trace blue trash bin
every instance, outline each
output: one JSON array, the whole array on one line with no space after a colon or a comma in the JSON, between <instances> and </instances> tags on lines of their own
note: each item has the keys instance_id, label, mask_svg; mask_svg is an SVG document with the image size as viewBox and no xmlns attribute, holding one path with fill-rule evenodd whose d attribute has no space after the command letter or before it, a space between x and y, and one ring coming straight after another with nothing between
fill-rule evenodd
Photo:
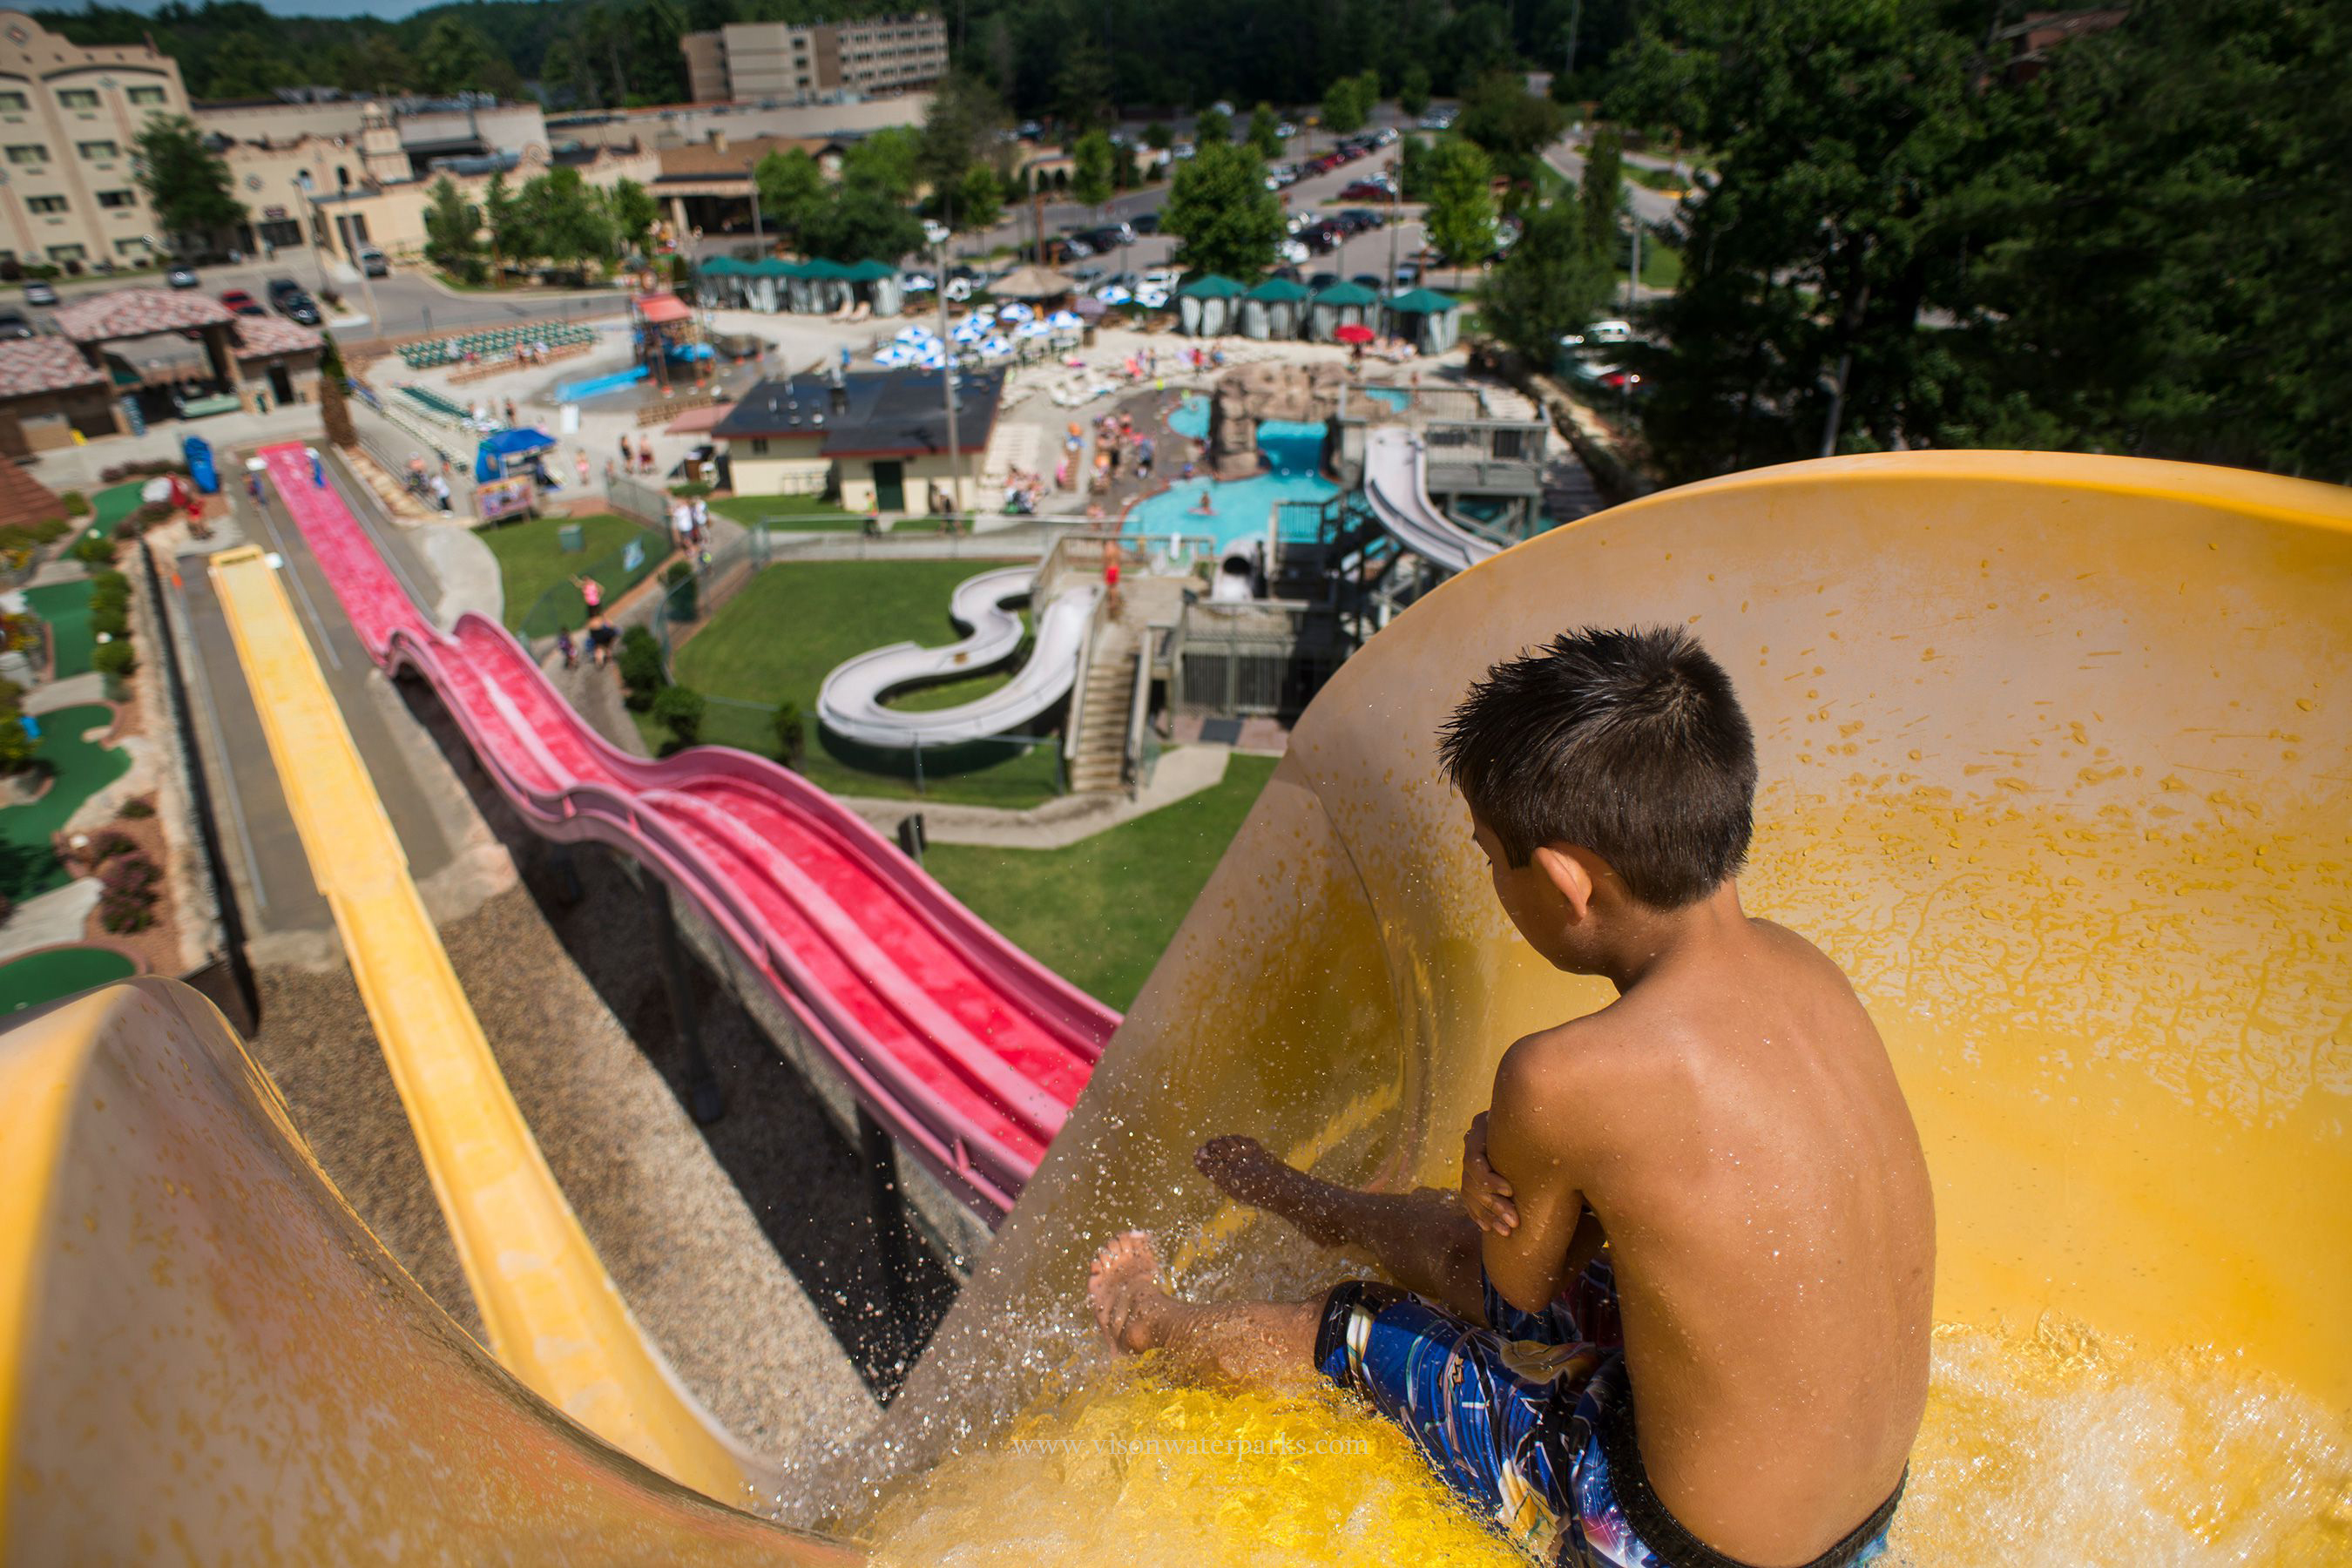
<instances>
[{"instance_id":1,"label":"blue trash bin","mask_svg":"<svg viewBox=\"0 0 2352 1568\"><path fill-rule=\"evenodd\" d=\"M220 486L212 449L204 438L192 436L184 438L183 450L192 481L198 491L205 494L217 493Z\"/></svg>"}]
</instances>

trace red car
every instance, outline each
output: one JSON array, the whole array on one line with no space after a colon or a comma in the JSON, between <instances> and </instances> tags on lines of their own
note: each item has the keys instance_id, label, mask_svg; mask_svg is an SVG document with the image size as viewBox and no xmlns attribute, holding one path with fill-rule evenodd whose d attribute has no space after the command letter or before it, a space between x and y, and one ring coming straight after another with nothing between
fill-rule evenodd
<instances>
[{"instance_id":1,"label":"red car","mask_svg":"<svg viewBox=\"0 0 2352 1568\"><path fill-rule=\"evenodd\" d=\"M1391 195L1387 186L1380 183L1369 181L1358 181L1345 187L1339 194L1339 199L1345 201L1363 201L1386 203L1391 199Z\"/></svg>"},{"instance_id":2,"label":"red car","mask_svg":"<svg viewBox=\"0 0 2352 1568\"><path fill-rule=\"evenodd\" d=\"M219 303L235 314L242 316L262 316L268 313L265 308L246 290L232 289L225 291L218 296Z\"/></svg>"}]
</instances>

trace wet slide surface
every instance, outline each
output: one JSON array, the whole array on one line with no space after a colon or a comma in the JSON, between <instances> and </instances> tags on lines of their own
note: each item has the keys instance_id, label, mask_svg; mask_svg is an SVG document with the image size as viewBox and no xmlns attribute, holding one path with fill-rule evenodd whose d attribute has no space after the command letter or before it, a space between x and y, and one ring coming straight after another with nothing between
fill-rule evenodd
<instances>
[{"instance_id":1,"label":"wet slide surface","mask_svg":"<svg viewBox=\"0 0 2352 1568\"><path fill-rule=\"evenodd\" d=\"M711 746L654 763L622 752L585 726L503 626L467 614L446 635L429 625L335 489L314 487L302 447L285 445L262 453L278 490L366 647L386 668L413 669L434 684L499 787L535 830L562 840L598 839L626 850L691 900L767 984L875 1117L988 1224L1008 1210L1085 1085L1118 1017L1008 943L831 796L766 760Z\"/></svg>"},{"instance_id":2,"label":"wet slide surface","mask_svg":"<svg viewBox=\"0 0 2352 1568\"><path fill-rule=\"evenodd\" d=\"M1430 500L1425 485L1425 449L1421 440L1401 426L1380 426L1370 431L1364 465L1364 489L1374 512L1389 534L1403 547L1448 570L1459 573L1499 552L1501 547L1445 518Z\"/></svg>"}]
</instances>

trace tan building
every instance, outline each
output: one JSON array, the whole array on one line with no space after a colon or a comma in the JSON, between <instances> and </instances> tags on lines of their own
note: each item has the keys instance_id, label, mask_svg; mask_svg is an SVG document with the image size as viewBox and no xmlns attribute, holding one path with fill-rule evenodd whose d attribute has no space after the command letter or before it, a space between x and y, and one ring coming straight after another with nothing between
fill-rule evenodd
<instances>
[{"instance_id":1,"label":"tan building","mask_svg":"<svg viewBox=\"0 0 2352 1568\"><path fill-rule=\"evenodd\" d=\"M774 23L738 23L715 31L687 35L681 41L693 98L698 102L800 101L830 94L887 95L929 86L946 77L948 66L946 30L940 16L929 13L812 26Z\"/></svg>"},{"instance_id":2,"label":"tan building","mask_svg":"<svg viewBox=\"0 0 2352 1568\"><path fill-rule=\"evenodd\" d=\"M48 31L20 11L0 11L0 263L48 264L79 274L100 265L130 266L152 260L163 237L131 169L133 144L141 129L153 117L187 114L189 107L176 61L145 45L83 47Z\"/></svg>"}]
</instances>

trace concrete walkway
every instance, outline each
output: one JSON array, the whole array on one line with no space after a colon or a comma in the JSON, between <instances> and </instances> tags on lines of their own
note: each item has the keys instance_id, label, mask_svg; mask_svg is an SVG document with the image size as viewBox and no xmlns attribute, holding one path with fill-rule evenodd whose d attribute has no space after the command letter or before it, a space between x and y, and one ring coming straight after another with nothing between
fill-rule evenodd
<instances>
[{"instance_id":1,"label":"concrete walkway","mask_svg":"<svg viewBox=\"0 0 2352 1568\"><path fill-rule=\"evenodd\" d=\"M97 877L82 877L26 900L16 908L0 931L0 962L47 947L84 943L88 921L103 891Z\"/></svg>"}]
</instances>

